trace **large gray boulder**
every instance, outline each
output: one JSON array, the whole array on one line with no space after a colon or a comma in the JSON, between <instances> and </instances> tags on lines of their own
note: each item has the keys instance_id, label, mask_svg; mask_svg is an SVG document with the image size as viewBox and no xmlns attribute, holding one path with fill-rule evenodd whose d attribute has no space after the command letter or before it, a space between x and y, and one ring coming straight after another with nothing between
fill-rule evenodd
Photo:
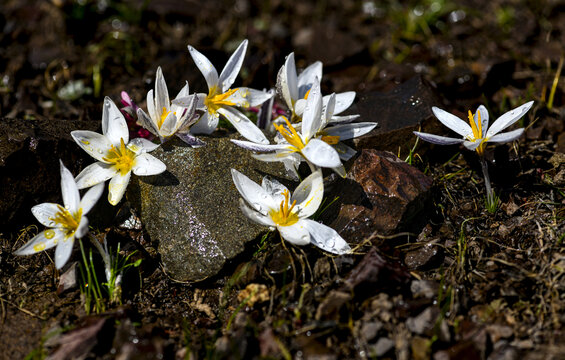
<instances>
[{"instance_id":1,"label":"large gray boulder","mask_svg":"<svg viewBox=\"0 0 565 360\"><path fill-rule=\"evenodd\" d=\"M228 137L209 137L204 139L208 145L194 149L185 145L177 139L172 140L151 153L167 165L167 171L159 175L148 177L134 177L128 191L128 198L140 211L141 219L152 241L157 242L157 248L166 271L174 279L180 281L200 281L217 274L226 262L243 252L246 243L259 237L267 228L254 224L244 216L239 207L239 194L233 183L230 170L234 168L259 183L264 175L269 175L285 183L284 168L281 163L266 163L253 159L249 151L242 149L231 143Z\"/></svg>"}]
</instances>

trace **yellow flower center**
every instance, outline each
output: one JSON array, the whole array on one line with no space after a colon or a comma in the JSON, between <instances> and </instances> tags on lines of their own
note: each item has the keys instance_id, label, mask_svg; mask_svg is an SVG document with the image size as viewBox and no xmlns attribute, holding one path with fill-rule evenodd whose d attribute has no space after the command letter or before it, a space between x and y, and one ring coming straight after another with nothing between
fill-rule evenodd
<instances>
[{"instance_id":1,"label":"yellow flower center","mask_svg":"<svg viewBox=\"0 0 565 360\"><path fill-rule=\"evenodd\" d=\"M172 111L167 111L167 108L165 107L163 107L161 115L159 121L157 125L159 129L160 129L165 120L170 113Z\"/></svg>"},{"instance_id":2,"label":"yellow flower center","mask_svg":"<svg viewBox=\"0 0 565 360\"><path fill-rule=\"evenodd\" d=\"M119 140L121 141L120 148L117 148L112 145L107 157L103 157L103 161L104 160L114 165L123 177L130 171L134 163L135 153L127 148L125 145L123 138Z\"/></svg>"},{"instance_id":3,"label":"yellow flower center","mask_svg":"<svg viewBox=\"0 0 565 360\"><path fill-rule=\"evenodd\" d=\"M482 135L482 122L481 118L480 111L477 111L477 117L478 121L476 123L475 121L472 113L469 109L468 114L469 122L471 126L473 134L474 139L470 139L472 140L476 140L481 139L481 143L480 144L475 150L477 151L478 155L482 156L484 153L484 151L486 143L483 138Z\"/></svg>"},{"instance_id":4,"label":"yellow flower center","mask_svg":"<svg viewBox=\"0 0 565 360\"><path fill-rule=\"evenodd\" d=\"M217 88L218 87L214 87L210 89L209 94L204 100L204 104L207 108L209 113L215 114L220 107L225 106L232 106L236 103L225 100L235 93L239 89L231 89L222 94L216 94Z\"/></svg>"},{"instance_id":5,"label":"yellow flower center","mask_svg":"<svg viewBox=\"0 0 565 360\"><path fill-rule=\"evenodd\" d=\"M283 194L285 198L281 203L278 211L276 210L270 210L269 214L274 223L278 226L289 226L294 224L299 220L297 213L291 212L296 204L296 200L293 201L292 204L289 204L289 190L284 190Z\"/></svg>"},{"instance_id":6,"label":"yellow flower center","mask_svg":"<svg viewBox=\"0 0 565 360\"><path fill-rule=\"evenodd\" d=\"M281 125L274 123L273 124L278 132L282 135L285 140L293 147L293 152L300 152L306 145L300 136L286 117L283 117L287 125L288 129Z\"/></svg>"},{"instance_id":7,"label":"yellow flower center","mask_svg":"<svg viewBox=\"0 0 565 360\"><path fill-rule=\"evenodd\" d=\"M60 205L57 205L58 210L59 210L51 220L60 225L64 228L66 233L66 237L72 236L76 231L80 222L82 214L82 209L80 209L74 214L72 214L66 209ZM46 230L45 237L49 239L54 237L55 233L53 230Z\"/></svg>"}]
</instances>

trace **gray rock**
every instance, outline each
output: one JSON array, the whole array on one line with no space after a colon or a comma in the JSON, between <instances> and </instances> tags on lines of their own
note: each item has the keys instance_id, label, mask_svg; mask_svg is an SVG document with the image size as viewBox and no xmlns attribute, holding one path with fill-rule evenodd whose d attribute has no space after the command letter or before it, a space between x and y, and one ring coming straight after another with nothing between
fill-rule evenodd
<instances>
[{"instance_id":1,"label":"gray rock","mask_svg":"<svg viewBox=\"0 0 565 360\"><path fill-rule=\"evenodd\" d=\"M253 159L249 152L236 146L227 138L210 137L205 139L207 146L195 149L185 146L175 138L151 153L167 165L167 171L159 175L147 177L133 177L128 192L128 198L139 210L140 217L151 239L158 243L157 248L166 271L173 278L179 281L200 281L217 274L228 260L243 252L246 243L259 237L267 228L253 223L245 217L239 208L239 194L233 183L230 170L234 168L259 183L264 175L269 175L284 182L284 168L281 163L266 163Z\"/></svg>"},{"instance_id":2,"label":"gray rock","mask_svg":"<svg viewBox=\"0 0 565 360\"><path fill-rule=\"evenodd\" d=\"M393 348L395 344L393 340L390 339L385 337L380 337L376 344L370 346L370 355L372 356L379 357L383 356L387 353Z\"/></svg>"}]
</instances>

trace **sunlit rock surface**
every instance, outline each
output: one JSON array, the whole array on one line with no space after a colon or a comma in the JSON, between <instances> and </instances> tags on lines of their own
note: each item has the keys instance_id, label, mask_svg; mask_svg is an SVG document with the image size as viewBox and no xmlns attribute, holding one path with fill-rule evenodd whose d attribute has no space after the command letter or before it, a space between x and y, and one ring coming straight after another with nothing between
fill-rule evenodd
<instances>
[{"instance_id":1,"label":"sunlit rock surface","mask_svg":"<svg viewBox=\"0 0 565 360\"><path fill-rule=\"evenodd\" d=\"M264 175L269 175L284 182L284 168L281 163L266 163L253 159L250 152L236 146L226 138L202 137L208 145L194 149L175 139L151 153L167 165L167 171L160 175L135 179L128 190L128 197L140 210L141 219L152 241L159 243L157 248L166 271L173 279L181 281L197 281L205 279L218 273L226 262L244 251L245 244L261 235L267 228L253 223L245 217L239 208L239 194L233 183L230 170L234 168L259 183Z\"/></svg>"}]
</instances>

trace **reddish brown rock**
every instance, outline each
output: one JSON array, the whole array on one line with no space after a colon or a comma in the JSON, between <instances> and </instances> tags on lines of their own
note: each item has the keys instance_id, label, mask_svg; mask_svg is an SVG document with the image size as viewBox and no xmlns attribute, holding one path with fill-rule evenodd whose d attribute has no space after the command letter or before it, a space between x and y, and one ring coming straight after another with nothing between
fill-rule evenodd
<instances>
[{"instance_id":1,"label":"reddish brown rock","mask_svg":"<svg viewBox=\"0 0 565 360\"><path fill-rule=\"evenodd\" d=\"M418 224L413 223L416 217L424 208L432 183L432 179L410 165L402 161L391 153L374 150L363 150L352 166L346 178L333 188L339 189L339 199L332 206L334 211L329 211L327 222L351 243L355 244L374 233L387 235L406 230L415 230L419 233ZM425 216L418 216L419 221L425 218Z\"/></svg>"}]
</instances>

